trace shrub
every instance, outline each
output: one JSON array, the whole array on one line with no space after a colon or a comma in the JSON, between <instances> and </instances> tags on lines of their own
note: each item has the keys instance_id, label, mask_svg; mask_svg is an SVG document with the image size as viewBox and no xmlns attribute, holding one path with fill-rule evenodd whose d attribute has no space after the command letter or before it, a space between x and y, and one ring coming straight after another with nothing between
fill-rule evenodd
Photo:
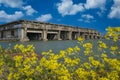
<instances>
[{"instance_id":1,"label":"shrub","mask_svg":"<svg viewBox=\"0 0 120 80\"><path fill-rule=\"evenodd\" d=\"M26 46L28 47L24 47L24 45L20 44L19 46L18 44L14 46L14 53L8 53L0 47L0 78L1 80L5 79L12 80L120 80L120 49L118 45L120 36L120 27L112 28L110 27L106 29L108 31L105 36L104 36L106 40L100 40L93 44L93 42L86 42L82 37L78 38L78 43L79 45L71 48L71 47L65 50L60 50L59 54L56 54L52 52L52 50L47 51L49 52L42 52L43 57L39 58L39 57L34 51L34 47L31 45ZM95 47L97 49L96 53L94 50L94 44L97 44ZM112 42L112 45L107 44L106 41ZM82 56L80 55L84 55L84 57ZM80 47L77 47L79 46L80 44ZM83 49L84 51L81 50Z\"/></svg>"}]
</instances>

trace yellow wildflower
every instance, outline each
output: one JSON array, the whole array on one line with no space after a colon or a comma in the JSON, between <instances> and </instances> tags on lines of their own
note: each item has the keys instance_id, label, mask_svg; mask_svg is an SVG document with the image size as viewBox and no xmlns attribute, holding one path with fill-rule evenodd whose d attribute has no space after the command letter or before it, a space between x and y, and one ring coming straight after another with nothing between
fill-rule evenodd
<instances>
[{"instance_id":1,"label":"yellow wildflower","mask_svg":"<svg viewBox=\"0 0 120 80\"><path fill-rule=\"evenodd\" d=\"M84 38L80 36L77 40L81 42L84 41Z\"/></svg>"}]
</instances>

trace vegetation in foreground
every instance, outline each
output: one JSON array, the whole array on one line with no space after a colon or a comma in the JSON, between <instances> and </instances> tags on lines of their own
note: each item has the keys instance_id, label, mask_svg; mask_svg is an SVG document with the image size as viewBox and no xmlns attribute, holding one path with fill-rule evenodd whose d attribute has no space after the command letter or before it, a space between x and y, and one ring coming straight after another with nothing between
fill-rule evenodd
<instances>
[{"instance_id":1,"label":"vegetation in foreground","mask_svg":"<svg viewBox=\"0 0 120 80\"><path fill-rule=\"evenodd\" d=\"M93 49L94 46L92 42L85 42L83 38L81 37L78 38L78 44L82 46L80 47L76 46L72 48L70 46L69 48L65 50L61 50L58 54L53 53L52 50L47 51L49 52L44 52L42 53L43 57L41 58L39 58L37 54L34 52L34 48L32 45L28 45L27 48L20 44L19 46L18 44L14 46L14 53L11 51L3 50L1 46L0 49L0 80L120 80L120 46L117 46L117 41L120 41L118 38L120 37L120 27L112 28L110 27L106 29L108 31L105 36L104 36L106 40L111 40L110 38L112 38L112 41L114 44L109 46L104 41L100 40L96 43L97 45L95 46L97 50L97 52L94 52ZM85 50L82 52L80 52L81 50L81 48ZM85 57L81 56L81 54L84 54Z\"/></svg>"}]
</instances>

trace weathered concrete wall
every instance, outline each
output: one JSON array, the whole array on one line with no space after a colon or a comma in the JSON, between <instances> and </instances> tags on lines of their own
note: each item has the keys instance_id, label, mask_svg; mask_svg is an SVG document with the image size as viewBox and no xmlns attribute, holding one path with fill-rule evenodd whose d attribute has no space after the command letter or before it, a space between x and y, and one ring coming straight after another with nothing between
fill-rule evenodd
<instances>
[{"instance_id":1,"label":"weathered concrete wall","mask_svg":"<svg viewBox=\"0 0 120 80\"><path fill-rule=\"evenodd\" d=\"M20 41L27 41L30 39L27 37L33 37L35 40L35 37L37 37L36 39L42 40L46 41L50 39L63 40L69 40L76 39L80 36L81 36L87 39L95 39L100 37L100 33L97 31L92 29L82 28L75 27L71 26L60 25L58 24L46 23L33 21L21 20L19 21L17 21L2 25L0 25L0 35L1 39L3 38L7 38L9 36L15 38L13 37L17 38L16 37L20 39ZM13 31L15 32L12 32L12 34L14 33L14 35L12 35L11 36L11 31ZM36 36L33 35L37 34L36 35Z\"/></svg>"}]
</instances>

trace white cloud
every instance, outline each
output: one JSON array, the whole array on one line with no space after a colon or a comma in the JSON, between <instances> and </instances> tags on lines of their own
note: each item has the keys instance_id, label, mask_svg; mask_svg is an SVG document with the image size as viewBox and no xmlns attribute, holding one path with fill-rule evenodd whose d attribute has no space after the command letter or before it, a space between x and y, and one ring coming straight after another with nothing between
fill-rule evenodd
<instances>
[{"instance_id":1,"label":"white cloud","mask_svg":"<svg viewBox=\"0 0 120 80\"><path fill-rule=\"evenodd\" d=\"M90 23L92 21L85 19L78 19L78 21L83 22Z\"/></svg>"},{"instance_id":2,"label":"white cloud","mask_svg":"<svg viewBox=\"0 0 120 80\"><path fill-rule=\"evenodd\" d=\"M38 12L32 8L31 5L29 5L24 7L23 6L23 10L26 10L26 14L29 15L33 15L31 14Z\"/></svg>"},{"instance_id":3,"label":"white cloud","mask_svg":"<svg viewBox=\"0 0 120 80\"><path fill-rule=\"evenodd\" d=\"M104 10L106 2L106 0L86 0L85 8L88 9L101 8L99 9Z\"/></svg>"},{"instance_id":4,"label":"white cloud","mask_svg":"<svg viewBox=\"0 0 120 80\"><path fill-rule=\"evenodd\" d=\"M97 12L96 14L100 17L102 17L102 12Z\"/></svg>"},{"instance_id":5,"label":"white cloud","mask_svg":"<svg viewBox=\"0 0 120 80\"><path fill-rule=\"evenodd\" d=\"M8 14L4 11L2 9L0 12L0 22L8 22L16 20L20 18L24 15L21 11L17 11L13 14Z\"/></svg>"},{"instance_id":6,"label":"white cloud","mask_svg":"<svg viewBox=\"0 0 120 80\"><path fill-rule=\"evenodd\" d=\"M85 14L81 15L81 18L77 20L79 21L88 23L97 21L93 19L95 18L91 15L89 14Z\"/></svg>"},{"instance_id":7,"label":"white cloud","mask_svg":"<svg viewBox=\"0 0 120 80\"><path fill-rule=\"evenodd\" d=\"M88 14L84 14L80 17L88 19L94 19L94 18L92 15Z\"/></svg>"},{"instance_id":8,"label":"white cloud","mask_svg":"<svg viewBox=\"0 0 120 80\"><path fill-rule=\"evenodd\" d=\"M82 19L78 19L78 21L83 22L89 23L92 22L96 22L96 20L92 20Z\"/></svg>"},{"instance_id":9,"label":"white cloud","mask_svg":"<svg viewBox=\"0 0 120 80\"><path fill-rule=\"evenodd\" d=\"M72 0L61 0L62 2L61 3L57 3L57 8L59 13L63 15L61 16L70 15L75 15L76 13L84 11L84 8L82 3L77 4L73 4Z\"/></svg>"},{"instance_id":10,"label":"white cloud","mask_svg":"<svg viewBox=\"0 0 120 80\"><path fill-rule=\"evenodd\" d=\"M52 15L50 14L43 14L45 15L41 15L41 16L35 19L38 21L45 22L50 20L51 18L52 20Z\"/></svg>"},{"instance_id":11,"label":"white cloud","mask_svg":"<svg viewBox=\"0 0 120 80\"><path fill-rule=\"evenodd\" d=\"M108 16L108 18L116 18L120 19L120 0L113 0L114 2L113 7L112 5L111 10Z\"/></svg>"},{"instance_id":12,"label":"white cloud","mask_svg":"<svg viewBox=\"0 0 120 80\"><path fill-rule=\"evenodd\" d=\"M0 0L0 4L4 4L2 5L7 6L14 8L22 7L23 4L23 0Z\"/></svg>"}]
</instances>

